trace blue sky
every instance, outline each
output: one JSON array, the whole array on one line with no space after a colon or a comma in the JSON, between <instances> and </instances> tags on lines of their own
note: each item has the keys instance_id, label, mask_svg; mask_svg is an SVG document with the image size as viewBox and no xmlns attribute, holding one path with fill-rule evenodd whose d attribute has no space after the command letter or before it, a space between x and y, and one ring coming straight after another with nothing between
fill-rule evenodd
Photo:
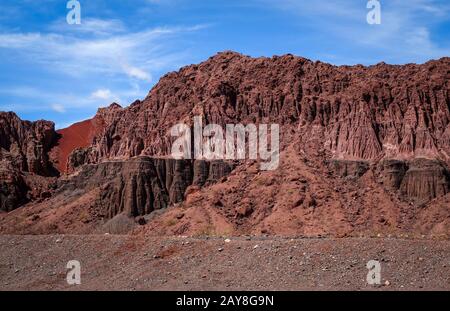
<instances>
[{"instance_id":1,"label":"blue sky","mask_svg":"<svg viewBox=\"0 0 450 311\"><path fill-rule=\"evenodd\" d=\"M431 59L450 55L450 2L446 0L381 0L382 21L380 25L370 25L366 22L367 0L337 0L333 1L285 0L81 0L81 25L67 25L67 0L0 0L0 111L14 111L21 117L29 120L46 119L55 121L58 128L93 116L98 108L115 101L125 106L137 99L142 99L162 75L186 65L200 62L219 51L232 50L253 56L269 56L289 53L335 64L373 64L383 61L394 64L421 63Z\"/></svg>"}]
</instances>

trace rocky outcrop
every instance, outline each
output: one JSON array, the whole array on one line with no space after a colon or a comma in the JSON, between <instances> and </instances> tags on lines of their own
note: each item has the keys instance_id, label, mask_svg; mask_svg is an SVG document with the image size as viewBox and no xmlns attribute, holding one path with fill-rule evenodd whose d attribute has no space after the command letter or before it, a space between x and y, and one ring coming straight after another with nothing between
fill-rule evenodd
<instances>
[{"instance_id":1,"label":"rocky outcrop","mask_svg":"<svg viewBox=\"0 0 450 311\"><path fill-rule=\"evenodd\" d=\"M27 202L27 194L28 188L20 173L15 170L9 163L0 162L0 211L9 212L22 205Z\"/></svg>"},{"instance_id":2,"label":"rocky outcrop","mask_svg":"<svg viewBox=\"0 0 450 311\"><path fill-rule=\"evenodd\" d=\"M89 148L77 148L72 151L70 153L66 162L66 167L65 172L69 174L74 172L84 165L89 164L95 164L97 160L97 158L93 152L91 147L87 147Z\"/></svg>"},{"instance_id":3,"label":"rocky outcrop","mask_svg":"<svg viewBox=\"0 0 450 311\"><path fill-rule=\"evenodd\" d=\"M437 161L433 161L426 159L416 159L410 163L409 168L404 177L401 184L400 189L403 194L410 199L414 200L418 204L425 204L434 198L442 196L450 192L450 174L448 169L441 163Z\"/></svg>"},{"instance_id":4,"label":"rocky outcrop","mask_svg":"<svg viewBox=\"0 0 450 311\"><path fill-rule=\"evenodd\" d=\"M123 109L120 105L114 103L106 108L100 108L94 118L76 123L68 127L57 131L59 137L57 143L51 150L50 155L52 161L56 166L59 172L64 173L71 173L84 164L97 163L98 157L90 146L94 143L96 138L116 119L121 117L117 114Z\"/></svg>"},{"instance_id":5,"label":"rocky outcrop","mask_svg":"<svg viewBox=\"0 0 450 311\"><path fill-rule=\"evenodd\" d=\"M408 165L405 161L392 159L390 160L385 160L379 163L379 169L381 173L380 174L379 180L384 186L388 190L395 191L399 189L401 185L406 173L408 170Z\"/></svg>"},{"instance_id":6,"label":"rocky outcrop","mask_svg":"<svg viewBox=\"0 0 450 311\"><path fill-rule=\"evenodd\" d=\"M340 177L351 178L359 178L364 175L368 170L373 171L373 174L377 176L377 181L387 190L394 193L398 192L403 200L420 205L425 204L434 199L445 195L450 192L450 174L446 164L440 161L423 158L418 158L411 160L386 159L381 161L375 166L371 167L368 162L360 161L338 160L332 160L328 162L328 166L333 173Z\"/></svg>"},{"instance_id":7,"label":"rocky outcrop","mask_svg":"<svg viewBox=\"0 0 450 311\"><path fill-rule=\"evenodd\" d=\"M33 184L33 188L30 183L40 178L27 177L30 175L42 176L43 181L46 177L57 176L58 172L54 167L49 158L48 153L55 143L57 139L57 135L54 129L54 123L46 121L37 121L35 122L23 121L15 114L11 112L5 113L0 111L0 211L11 211L33 199L41 195L37 189L43 189L43 187Z\"/></svg>"},{"instance_id":8,"label":"rocky outcrop","mask_svg":"<svg viewBox=\"0 0 450 311\"><path fill-rule=\"evenodd\" d=\"M95 201L96 209L100 210L100 216L109 219L123 213L131 217L147 215L156 210L164 209L170 205L184 201L186 189L191 185L202 186L216 182L231 172L234 167L233 163L221 161L214 161L180 160L144 157L138 157L124 161L109 161L98 164L86 165L75 175L65 180L61 180L56 196L78 196L98 188L99 194Z\"/></svg>"},{"instance_id":9,"label":"rocky outcrop","mask_svg":"<svg viewBox=\"0 0 450 311\"><path fill-rule=\"evenodd\" d=\"M369 163L364 161L359 161L339 160L332 160L328 162L328 165L333 172L337 175L341 177L356 178L361 177L369 168Z\"/></svg>"},{"instance_id":10,"label":"rocky outcrop","mask_svg":"<svg viewBox=\"0 0 450 311\"><path fill-rule=\"evenodd\" d=\"M450 173L445 163L436 160L432 160L424 158L418 158L410 161L392 160L394 159L383 161L378 165L379 173L378 179L388 191L399 191L401 195L404 199L419 205L425 204L438 197L443 196L450 192Z\"/></svg>"},{"instance_id":11,"label":"rocky outcrop","mask_svg":"<svg viewBox=\"0 0 450 311\"><path fill-rule=\"evenodd\" d=\"M47 121L37 121L35 122L23 121L15 114L11 112L5 113L0 111L0 161L9 161L18 170L44 176L54 176L58 174L48 156L48 152L52 148L56 141L57 135L54 129L54 123Z\"/></svg>"},{"instance_id":12,"label":"rocky outcrop","mask_svg":"<svg viewBox=\"0 0 450 311\"><path fill-rule=\"evenodd\" d=\"M377 176L377 181L387 190L394 193L398 192L404 200L414 203L418 205L425 204L434 199L445 195L450 192L450 173L445 163L436 160L432 160L424 158L417 158L409 161L394 159L388 159L381 161L374 167L370 167L369 162L360 161L338 160L332 160L328 162L328 166L333 173L340 177L349 178L359 178L370 170Z\"/></svg>"}]
</instances>

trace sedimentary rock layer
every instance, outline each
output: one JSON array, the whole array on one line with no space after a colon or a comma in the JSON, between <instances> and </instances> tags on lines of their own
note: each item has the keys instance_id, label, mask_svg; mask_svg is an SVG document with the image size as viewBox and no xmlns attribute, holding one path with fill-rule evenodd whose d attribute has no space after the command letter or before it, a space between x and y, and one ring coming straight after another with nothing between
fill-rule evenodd
<instances>
[{"instance_id":1,"label":"sedimentary rock layer","mask_svg":"<svg viewBox=\"0 0 450 311\"><path fill-rule=\"evenodd\" d=\"M222 161L180 160L142 157L138 157L125 161L111 161L87 165L82 168L80 172L73 177L61 182L57 195L66 194L76 191L88 192L95 188L100 188L100 194L96 199L96 203L102 211L102 215L109 219L121 213L125 213L132 218L149 214L153 211L165 208L172 204L184 201L186 189L190 186L202 186L216 182L230 173L234 167L233 163Z\"/></svg>"}]
</instances>

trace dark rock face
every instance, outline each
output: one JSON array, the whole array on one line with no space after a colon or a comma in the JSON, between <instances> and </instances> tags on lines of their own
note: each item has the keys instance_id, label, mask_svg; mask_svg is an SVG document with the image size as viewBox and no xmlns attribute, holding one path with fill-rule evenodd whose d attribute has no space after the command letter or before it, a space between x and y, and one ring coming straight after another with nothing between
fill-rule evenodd
<instances>
[{"instance_id":1,"label":"dark rock face","mask_svg":"<svg viewBox=\"0 0 450 311\"><path fill-rule=\"evenodd\" d=\"M338 160L331 160L328 164L331 170L336 174L341 177L357 178L363 175L369 168L369 163L365 161L360 161Z\"/></svg>"},{"instance_id":2,"label":"dark rock face","mask_svg":"<svg viewBox=\"0 0 450 311\"><path fill-rule=\"evenodd\" d=\"M431 200L438 197L443 196L450 192L450 183L449 172L445 164L439 161L422 158L418 158L411 161L393 160L386 160L381 162L378 167L379 171L379 180L387 190L395 191L399 191L404 198L417 204L425 204Z\"/></svg>"},{"instance_id":3,"label":"dark rock face","mask_svg":"<svg viewBox=\"0 0 450 311\"><path fill-rule=\"evenodd\" d=\"M405 161L397 160L385 160L379 163L379 168L382 172L381 175L380 180L386 189L395 191L399 189L401 185L403 179L408 169L408 165Z\"/></svg>"},{"instance_id":4,"label":"dark rock face","mask_svg":"<svg viewBox=\"0 0 450 311\"><path fill-rule=\"evenodd\" d=\"M91 159L92 154L91 152L91 148L77 148L70 153L68 158L67 161L67 165L66 172L68 173L72 173L74 172L82 166L86 164L91 164L95 163L95 160Z\"/></svg>"},{"instance_id":5,"label":"dark rock face","mask_svg":"<svg viewBox=\"0 0 450 311\"><path fill-rule=\"evenodd\" d=\"M27 184L24 174L42 176L47 177L52 176L56 176L58 173L49 159L48 153L56 141L57 137L54 127L54 123L46 121L29 122L20 120L13 112L6 113L0 112L0 211L11 211L24 204L30 200L35 194L28 193L31 187Z\"/></svg>"},{"instance_id":6,"label":"dark rock face","mask_svg":"<svg viewBox=\"0 0 450 311\"><path fill-rule=\"evenodd\" d=\"M86 165L76 175L69 179L61 182L57 195L77 192L84 193L96 188L100 188L100 194L95 203L96 207L101 210L102 217L110 219L119 214L124 213L131 217L147 215L156 210L164 209L172 204L178 203L184 200L186 189L192 185L203 185L217 181L233 170L234 164L221 161L206 162L208 161L179 160L144 157L139 157L124 161L111 161L93 165Z\"/></svg>"},{"instance_id":7,"label":"dark rock face","mask_svg":"<svg viewBox=\"0 0 450 311\"><path fill-rule=\"evenodd\" d=\"M450 192L450 175L448 170L441 162L424 159L416 159L411 162L400 187L401 192L407 197L414 200L418 204L424 204L433 199L444 195Z\"/></svg>"},{"instance_id":8,"label":"dark rock face","mask_svg":"<svg viewBox=\"0 0 450 311\"><path fill-rule=\"evenodd\" d=\"M47 121L38 121L34 122L24 121L20 119L12 112L6 113L0 112L0 160L8 160L17 169L23 172L28 172L43 176L54 176L58 174L48 157L48 153L57 139L57 135L54 129L54 123Z\"/></svg>"},{"instance_id":9,"label":"dark rock face","mask_svg":"<svg viewBox=\"0 0 450 311\"><path fill-rule=\"evenodd\" d=\"M376 167L371 168L368 162L360 161L338 160L332 160L328 162L328 166L334 173L340 177L353 178L358 178L365 174L368 170L373 170L378 180L384 187L387 190L400 193L405 200L414 202L419 205L425 204L435 198L445 195L450 192L450 174L445 164L439 161L422 158L418 158L410 161L391 159L380 161Z\"/></svg>"},{"instance_id":10,"label":"dark rock face","mask_svg":"<svg viewBox=\"0 0 450 311\"><path fill-rule=\"evenodd\" d=\"M11 165L0 164L0 211L10 212L11 211L27 202L27 194L28 188L25 182L20 174L16 171L15 171Z\"/></svg>"}]
</instances>

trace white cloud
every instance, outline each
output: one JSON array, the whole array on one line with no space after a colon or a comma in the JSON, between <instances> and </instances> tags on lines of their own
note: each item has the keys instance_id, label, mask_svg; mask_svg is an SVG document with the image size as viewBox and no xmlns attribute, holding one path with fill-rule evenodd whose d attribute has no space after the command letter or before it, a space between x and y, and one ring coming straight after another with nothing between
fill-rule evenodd
<instances>
[{"instance_id":1,"label":"white cloud","mask_svg":"<svg viewBox=\"0 0 450 311\"><path fill-rule=\"evenodd\" d=\"M100 89L94 92L93 92L91 96L94 98L99 99L108 99L112 97L112 92L108 89Z\"/></svg>"},{"instance_id":2,"label":"white cloud","mask_svg":"<svg viewBox=\"0 0 450 311\"><path fill-rule=\"evenodd\" d=\"M147 94L141 91L137 84L132 83L130 88L119 90L115 92L105 88L100 88L89 94L85 94L79 93L75 94L52 92L53 93L45 92L33 87L15 87L4 88L0 87L0 95L17 98L16 101L20 100L20 103L0 103L0 111L32 112L41 111L55 111L59 113L64 113L68 111L73 112L79 110L94 109L107 106L113 102L121 103L121 98L128 100L134 100Z\"/></svg>"},{"instance_id":3,"label":"white cloud","mask_svg":"<svg viewBox=\"0 0 450 311\"><path fill-rule=\"evenodd\" d=\"M441 45L433 41L432 30L434 26L450 20L450 5L447 1L429 0L397 0L381 1L382 24L378 25L368 25L366 21L367 10L366 5L367 1L345 0L328 1L266 0L253 0L259 5L265 5L277 8L293 15L302 20L302 26L311 29L311 33L322 35L325 40L345 42L345 46L362 49L355 53L370 49L379 56L378 61L389 59L393 60L397 63L410 62L410 61L421 62L434 58L439 58L450 54L450 47ZM354 63L354 54L347 58L341 57L344 63ZM365 59L364 55L359 55L359 59ZM308 36L308 33L304 33L303 37Z\"/></svg>"},{"instance_id":4,"label":"white cloud","mask_svg":"<svg viewBox=\"0 0 450 311\"><path fill-rule=\"evenodd\" d=\"M51 107L54 111L61 113L65 113L66 111L65 107L63 105L59 104L52 104Z\"/></svg>"},{"instance_id":5,"label":"white cloud","mask_svg":"<svg viewBox=\"0 0 450 311\"><path fill-rule=\"evenodd\" d=\"M74 34L88 34L100 36L107 36L113 34L126 32L126 28L122 21L115 19L107 19L87 18L83 18L81 24L77 25L69 25L65 18L57 21L51 24L49 28L50 31L55 32L61 33L62 32Z\"/></svg>"},{"instance_id":6,"label":"white cloud","mask_svg":"<svg viewBox=\"0 0 450 311\"><path fill-rule=\"evenodd\" d=\"M0 49L12 50L23 59L33 64L37 63L45 66L50 70L56 70L72 76L78 76L86 74L107 74L115 76L125 76L130 78L147 82L151 80L151 71L155 69L149 65L156 63L170 65L179 57L179 54L170 52L170 38L188 32L197 31L204 26L195 26L193 27L156 28L132 33L117 33L111 30L107 35L94 33L93 37L81 37L70 33L65 35L58 33L6 33L0 34ZM96 21L92 24L99 25L96 29L107 30L114 24L109 21Z\"/></svg>"},{"instance_id":7,"label":"white cloud","mask_svg":"<svg viewBox=\"0 0 450 311\"><path fill-rule=\"evenodd\" d=\"M119 103L120 101L119 97L114 94L111 90L107 89L98 89L91 94L91 98L97 100L108 101L108 103L115 102Z\"/></svg>"},{"instance_id":8,"label":"white cloud","mask_svg":"<svg viewBox=\"0 0 450 311\"><path fill-rule=\"evenodd\" d=\"M124 70L128 76L141 80L149 82L152 80L151 75L143 70L137 67L130 66L126 64L123 65Z\"/></svg>"}]
</instances>

